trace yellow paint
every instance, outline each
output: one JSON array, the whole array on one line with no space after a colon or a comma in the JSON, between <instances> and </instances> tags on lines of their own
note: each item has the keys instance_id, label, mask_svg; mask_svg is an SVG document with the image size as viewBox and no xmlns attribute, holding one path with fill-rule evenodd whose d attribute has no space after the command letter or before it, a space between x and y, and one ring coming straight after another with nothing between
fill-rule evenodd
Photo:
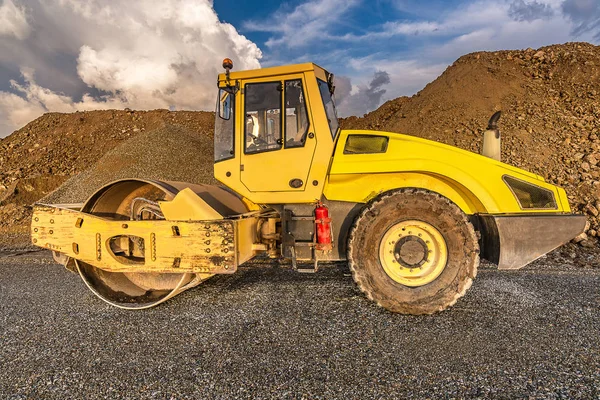
<instances>
[{"instance_id":1,"label":"yellow paint","mask_svg":"<svg viewBox=\"0 0 600 400\"><path fill-rule=\"evenodd\" d=\"M324 194L328 200L367 202L376 195L396 188L413 187L431 190L443 195L453 201L467 214L482 213L500 214L505 213L542 213L571 212L564 190L545 182L542 177L480 155L436 142L400 134L370 131L341 131ZM558 209L540 210L523 210L501 177L506 174L549 190L555 194ZM372 135L384 135L390 137L386 153L370 154L343 154L346 137L351 134Z\"/></svg>"},{"instance_id":2,"label":"yellow paint","mask_svg":"<svg viewBox=\"0 0 600 400\"><path fill-rule=\"evenodd\" d=\"M306 142L303 147L283 148L279 150L266 152L245 154L243 148L245 144L243 138L243 124L240 130L242 139L240 143L240 181L250 193L263 192L301 192L306 191L309 175L317 142L317 137L310 138L307 134ZM267 77L269 78L247 80L241 81L244 88L247 83L278 82L284 83L278 77ZM301 179L305 184L299 189L292 188L288 183L294 179ZM293 80L302 79L304 75L292 74L285 76L285 80ZM309 114L309 132L313 132L314 123ZM306 101L307 110L312 109L309 97ZM281 91L281 100L283 105L284 91ZM242 101L246 98L242 94ZM285 134L282 129L281 135Z\"/></svg>"},{"instance_id":3,"label":"yellow paint","mask_svg":"<svg viewBox=\"0 0 600 400\"><path fill-rule=\"evenodd\" d=\"M274 151L251 154L244 154L244 123L239 123L244 119L244 95L241 90L237 93L235 101L236 123L234 158L216 163L213 168L215 178L244 197L255 203L263 204L310 203L321 198L334 147L334 142L330 131L317 82L317 78L326 81L326 72L314 64L299 64L301 65L269 68L253 71L231 72L229 84L238 84L243 89L247 83L272 82L283 82L287 80L302 79L309 120L309 132L314 134L313 138L307 135L305 147L284 148ZM291 179L302 179L303 185L297 189L290 187ZM219 78L221 87L226 85L226 76L222 73Z\"/></svg>"},{"instance_id":4,"label":"yellow paint","mask_svg":"<svg viewBox=\"0 0 600 400\"><path fill-rule=\"evenodd\" d=\"M218 75L219 86L225 86L232 82L244 80L258 79L277 76L283 76L293 74L308 72L314 72L320 80L326 80L326 74L324 69L313 63L305 63L301 64L298 64L257 69L241 71L231 71L230 76L228 81L225 72Z\"/></svg>"},{"instance_id":5,"label":"yellow paint","mask_svg":"<svg viewBox=\"0 0 600 400\"><path fill-rule=\"evenodd\" d=\"M405 286L416 287L425 285L435 280L443 271L446 265L448 256L446 243L440 232L430 224L415 220L407 220L394 225L385 233L380 243L379 252L380 263L387 275L395 281ZM407 246L420 242L412 248L417 247L416 257L412 259L409 255L403 254Z\"/></svg>"},{"instance_id":6,"label":"yellow paint","mask_svg":"<svg viewBox=\"0 0 600 400\"><path fill-rule=\"evenodd\" d=\"M183 221L194 220L198 221L215 220L223 219L223 216L211 207L190 188L185 188L178 193L172 201L163 201L159 202L161 210L166 220L177 221Z\"/></svg>"}]
</instances>

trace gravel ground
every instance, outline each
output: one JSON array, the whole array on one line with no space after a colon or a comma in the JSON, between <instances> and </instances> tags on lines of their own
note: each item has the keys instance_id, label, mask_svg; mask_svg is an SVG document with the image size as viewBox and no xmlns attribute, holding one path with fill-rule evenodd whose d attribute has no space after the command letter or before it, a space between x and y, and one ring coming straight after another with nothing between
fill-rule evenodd
<instances>
[{"instance_id":1,"label":"gravel ground","mask_svg":"<svg viewBox=\"0 0 600 400\"><path fill-rule=\"evenodd\" d=\"M274 265L256 263L252 268L241 268L237 275L216 277L159 307L147 311L128 312L109 307L91 294L77 277L52 262L49 253L45 251L25 254L3 253L0 262L0 398L37 398L54 399L77 398L324 398L328 399L493 397L498 398L600 398L600 270L575 268L540 262L521 271L503 272L483 266L471 291L447 312L425 317L394 315L370 303L356 288L345 265L333 265L314 275L301 275Z\"/></svg>"}]
</instances>

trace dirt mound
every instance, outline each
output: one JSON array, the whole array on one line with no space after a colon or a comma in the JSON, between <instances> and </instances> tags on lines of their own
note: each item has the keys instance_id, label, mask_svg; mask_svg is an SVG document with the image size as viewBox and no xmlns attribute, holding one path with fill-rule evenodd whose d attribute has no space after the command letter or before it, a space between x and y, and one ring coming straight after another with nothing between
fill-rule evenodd
<instances>
[{"instance_id":1,"label":"dirt mound","mask_svg":"<svg viewBox=\"0 0 600 400\"><path fill-rule=\"evenodd\" d=\"M88 168L107 152L129 139L141 133L150 131L163 127L167 124L184 127L200 135L213 137L214 113L181 111L173 112L166 110L142 111L116 110L101 111L79 112L71 114L52 113L46 114L5 138L0 140L0 185L8 186L18 179L50 174L71 176Z\"/></svg>"},{"instance_id":2,"label":"dirt mound","mask_svg":"<svg viewBox=\"0 0 600 400\"><path fill-rule=\"evenodd\" d=\"M503 161L542 175L550 182L565 187L574 210L587 213L590 221L589 236L597 236L600 228L598 214L600 207L600 47L585 43L570 43L563 45L548 46L536 50L485 52L474 53L461 57L437 79L411 98L404 97L389 101L376 110L360 118L352 117L342 120L342 127L348 129L373 129L405 133L439 141L476 152L480 152L483 132L492 113L498 110L504 112L500 122Z\"/></svg>"},{"instance_id":3,"label":"dirt mound","mask_svg":"<svg viewBox=\"0 0 600 400\"><path fill-rule=\"evenodd\" d=\"M8 187L0 186L0 205L12 203L18 206L29 205L37 201L41 198L50 193L58 186L64 182L66 177L59 175L45 175L40 177L20 179L15 181Z\"/></svg>"},{"instance_id":4,"label":"dirt mound","mask_svg":"<svg viewBox=\"0 0 600 400\"><path fill-rule=\"evenodd\" d=\"M53 193L40 201L48 203L76 203L84 201L99 188L112 181L124 178L141 178L199 183L216 184L213 174L213 145L212 138L207 135L202 135L180 126L168 125L162 128L140 134L108 152L90 168L79 174L72 177Z\"/></svg>"}]
</instances>

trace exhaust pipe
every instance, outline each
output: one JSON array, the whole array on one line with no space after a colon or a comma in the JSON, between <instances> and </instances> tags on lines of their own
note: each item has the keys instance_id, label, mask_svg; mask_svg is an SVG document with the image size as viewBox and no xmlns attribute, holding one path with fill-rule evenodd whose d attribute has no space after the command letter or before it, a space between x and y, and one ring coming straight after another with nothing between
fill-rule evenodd
<instances>
[{"instance_id":1,"label":"exhaust pipe","mask_svg":"<svg viewBox=\"0 0 600 400\"><path fill-rule=\"evenodd\" d=\"M497 112L493 114L488 123L488 127L484 134L483 141L482 155L496 160L501 162L501 139L500 132L497 125L499 119L501 115L501 111L497 111Z\"/></svg>"}]
</instances>

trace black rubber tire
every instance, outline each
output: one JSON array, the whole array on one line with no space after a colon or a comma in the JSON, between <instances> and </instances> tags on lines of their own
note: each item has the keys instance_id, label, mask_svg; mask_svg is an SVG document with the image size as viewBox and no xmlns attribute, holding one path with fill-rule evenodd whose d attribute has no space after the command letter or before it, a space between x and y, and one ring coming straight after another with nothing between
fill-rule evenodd
<instances>
[{"instance_id":1,"label":"black rubber tire","mask_svg":"<svg viewBox=\"0 0 600 400\"><path fill-rule=\"evenodd\" d=\"M367 204L356 218L349 234L348 252L347 256L354 280L365 294L379 305L393 312L416 315L429 314L444 310L455 303L470 287L476 275L479 262L479 247L475 229L461 209L448 199L436 193L422 189L406 188L384 193ZM446 242L448 257L445 268L435 280L423 286L411 287L400 284L388 276L379 261L379 248L381 240L389 228L404 220L418 220L429 223L441 233Z\"/></svg>"}]
</instances>

